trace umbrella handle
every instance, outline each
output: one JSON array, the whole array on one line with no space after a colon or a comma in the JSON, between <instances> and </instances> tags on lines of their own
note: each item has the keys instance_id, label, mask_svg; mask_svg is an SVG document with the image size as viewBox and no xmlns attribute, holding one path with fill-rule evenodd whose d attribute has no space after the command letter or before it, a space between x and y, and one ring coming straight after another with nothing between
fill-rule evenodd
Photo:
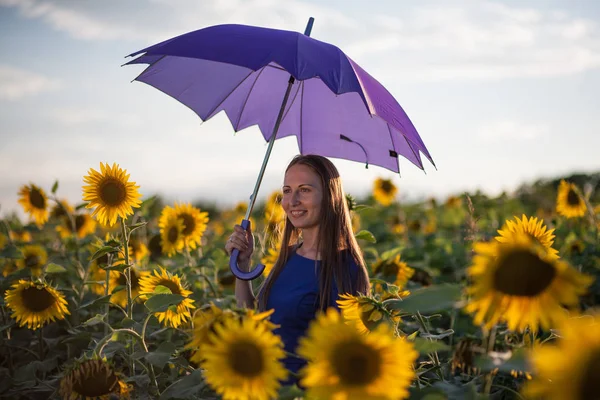
<instances>
[{"instance_id":1,"label":"umbrella handle","mask_svg":"<svg viewBox=\"0 0 600 400\"><path fill-rule=\"evenodd\" d=\"M259 264L253 269L247 272L241 271L238 266L237 260L239 255L239 249L234 249L231 255L229 264L231 272L239 279L247 281L256 279L258 277L262 274L265 268L265 265ZM249 219L243 219L241 223L241 227L245 230L247 230L249 226Z\"/></svg>"}]
</instances>

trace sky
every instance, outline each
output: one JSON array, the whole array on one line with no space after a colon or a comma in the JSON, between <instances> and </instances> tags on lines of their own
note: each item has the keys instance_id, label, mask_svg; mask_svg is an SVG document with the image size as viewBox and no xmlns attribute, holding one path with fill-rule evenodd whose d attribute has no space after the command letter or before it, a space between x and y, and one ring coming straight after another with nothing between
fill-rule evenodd
<instances>
[{"instance_id":1,"label":"sky","mask_svg":"<svg viewBox=\"0 0 600 400\"><path fill-rule=\"evenodd\" d=\"M267 146L255 126L236 133L223 113L203 122L186 107L150 86L132 80L145 68L141 65L123 66L127 54L181 34L214 25L236 23L303 32L309 16L315 18L311 37L336 45L386 87L407 113L434 159L437 169L424 159L425 172L401 158L399 175L385 169L342 160L332 160L340 171L346 191L360 198L369 193L376 177L391 179L399 187L400 199L442 198L467 191L482 190L492 195L516 189L522 183L579 172L600 171L600 112L600 2L593 0L523 0L519 1L439 0L408 1L308 0L185 0L85 1L0 0L0 215L21 210L17 202L19 187L30 182L42 186L48 193L55 179L59 181L58 197L81 203L83 178L91 167L98 170L100 162L115 163L126 169L144 197L159 194L169 201L209 201L225 207L249 198ZM298 151L295 137L276 141L258 199L281 187L285 166Z\"/></svg>"}]
</instances>

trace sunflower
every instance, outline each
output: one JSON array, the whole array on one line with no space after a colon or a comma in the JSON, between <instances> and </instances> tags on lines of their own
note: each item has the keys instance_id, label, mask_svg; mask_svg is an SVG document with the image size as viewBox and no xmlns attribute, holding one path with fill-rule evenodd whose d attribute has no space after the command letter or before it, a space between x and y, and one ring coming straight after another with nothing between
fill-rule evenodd
<instances>
[{"instance_id":1,"label":"sunflower","mask_svg":"<svg viewBox=\"0 0 600 400\"><path fill-rule=\"evenodd\" d=\"M131 237L129 241L130 250L129 254L136 262L140 263L143 259L149 255L149 250L147 246L140 239L136 237Z\"/></svg>"},{"instance_id":2,"label":"sunflower","mask_svg":"<svg viewBox=\"0 0 600 400\"><path fill-rule=\"evenodd\" d=\"M24 210L34 221L38 226L42 226L47 221L49 217L48 204L48 200L44 190L33 184L22 186L19 192L19 198L18 203L21 204Z\"/></svg>"},{"instance_id":3,"label":"sunflower","mask_svg":"<svg viewBox=\"0 0 600 400\"><path fill-rule=\"evenodd\" d=\"M362 334L366 334L375 330L379 324L386 323L393 327L399 321L394 319L390 313L376 300L366 296L355 296L348 294L339 294L341 300L337 300L337 304L341 310L344 319L348 324L353 325Z\"/></svg>"},{"instance_id":4,"label":"sunflower","mask_svg":"<svg viewBox=\"0 0 600 400\"><path fill-rule=\"evenodd\" d=\"M31 276L37 276L41 275L43 268L47 261L48 256L46 250L42 247L38 245L26 245L21 249L23 256L23 258L16 261L17 268L20 269L28 268L31 272Z\"/></svg>"},{"instance_id":5,"label":"sunflower","mask_svg":"<svg viewBox=\"0 0 600 400\"><path fill-rule=\"evenodd\" d=\"M567 315L563 306L575 308L578 304L578 296L583 295L593 281L592 277L582 274L566 263L552 258L545 249L523 233L515 233L511 242L501 243L496 240L474 244L473 264L466 271L472 281L466 292L472 297L464 310L474 314L474 323L490 328L497 323L506 321L510 330L522 331L528 326L535 333L540 325L544 329L550 329Z\"/></svg>"},{"instance_id":6,"label":"sunflower","mask_svg":"<svg viewBox=\"0 0 600 400\"><path fill-rule=\"evenodd\" d=\"M116 304L122 307L127 307L127 293L125 288L126 280L125 274L117 271L111 271L109 281L109 293L112 293L110 300L113 304ZM137 270L138 269L131 267L131 295L132 299L138 295L140 290L140 280L149 275L150 275L150 272ZM123 289L113 293L113 292L117 287L121 287ZM138 296L137 301L140 302L141 300Z\"/></svg>"},{"instance_id":7,"label":"sunflower","mask_svg":"<svg viewBox=\"0 0 600 400\"><path fill-rule=\"evenodd\" d=\"M451 209L453 209L460 208L462 204L462 199L459 197L455 196L451 196L446 199L445 203L445 207Z\"/></svg>"},{"instance_id":8,"label":"sunflower","mask_svg":"<svg viewBox=\"0 0 600 400\"><path fill-rule=\"evenodd\" d=\"M530 398L542 398L552 400L560 400L565 399L580 400L597 399L600 391L600 317L597 313L593 315L589 315L568 319L563 325L559 327L560 337L555 344L550 344L534 347L530 356L530 360L533 367L534 379L525 386L524 393Z\"/></svg>"},{"instance_id":9,"label":"sunflower","mask_svg":"<svg viewBox=\"0 0 600 400\"><path fill-rule=\"evenodd\" d=\"M58 219L70 216L68 215L74 212L74 208L67 200L64 199L60 200L56 200L56 204L51 208L50 213L50 217Z\"/></svg>"},{"instance_id":10,"label":"sunflower","mask_svg":"<svg viewBox=\"0 0 600 400\"><path fill-rule=\"evenodd\" d=\"M26 326L30 329L37 329L52 321L65 319L65 316L70 314L67 308L67 301L62 293L44 283L36 283L26 280L19 280L18 283L13 284L11 289L7 290L4 299L6 304L12 311L12 317L15 318L20 327Z\"/></svg>"},{"instance_id":11,"label":"sunflower","mask_svg":"<svg viewBox=\"0 0 600 400\"><path fill-rule=\"evenodd\" d=\"M414 274L415 270L409 267L405 262L401 261L401 256L397 254L394 258L384 259L386 260L379 259L373 264L372 269L375 275L380 275L388 279L392 280L393 284L401 288L403 288Z\"/></svg>"},{"instance_id":12,"label":"sunflower","mask_svg":"<svg viewBox=\"0 0 600 400\"><path fill-rule=\"evenodd\" d=\"M374 181L373 190L373 196L377 202L384 206L390 205L394 200L398 191L397 187L393 183L391 180L387 179L378 178Z\"/></svg>"},{"instance_id":13,"label":"sunflower","mask_svg":"<svg viewBox=\"0 0 600 400\"><path fill-rule=\"evenodd\" d=\"M308 365L301 370L301 384L307 388L307 398L360 399L404 399L409 397L408 389L415 376L413 365L418 356L411 343L402 338L395 338L392 332L386 324L382 324L374 331L367 335L360 334L354 327L346 324L334 309L329 309L326 313L322 313L310 325L306 336L300 339L297 354L308 360Z\"/></svg>"},{"instance_id":14,"label":"sunflower","mask_svg":"<svg viewBox=\"0 0 600 400\"><path fill-rule=\"evenodd\" d=\"M152 236L148 241L148 248L150 255L150 257L153 261L159 259L162 255L163 254L161 241L161 237L160 233Z\"/></svg>"},{"instance_id":15,"label":"sunflower","mask_svg":"<svg viewBox=\"0 0 600 400\"><path fill-rule=\"evenodd\" d=\"M90 284L90 289L95 293L101 296L105 295L106 270L103 269L99 266L101 265L105 266L107 257L103 256L98 259L94 260L90 265L89 280L95 282L103 282L101 283L94 283ZM115 271L109 271L109 275L112 274L119 274Z\"/></svg>"},{"instance_id":16,"label":"sunflower","mask_svg":"<svg viewBox=\"0 0 600 400\"><path fill-rule=\"evenodd\" d=\"M214 332L214 326L215 326L224 322L226 318L235 317L234 311L228 310L223 310L215 305L211 302L208 307L197 311L194 315L193 320L193 329L190 342L186 345L186 349L194 351L194 353L190 359L196 363L200 363L204 358L202 353L198 350L202 344L211 344L209 337L209 333Z\"/></svg>"},{"instance_id":17,"label":"sunflower","mask_svg":"<svg viewBox=\"0 0 600 400\"><path fill-rule=\"evenodd\" d=\"M159 220L161 252L166 254L170 257L181 251L184 247L185 242L183 233L184 229L184 224L183 220L171 215L163 214ZM164 214L168 207L163 210Z\"/></svg>"},{"instance_id":18,"label":"sunflower","mask_svg":"<svg viewBox=\"0 0 600 400\"><path fill-rule=\"evenodd\" d=\"M116 398L129 398L130 387L122 378L121 374L116 371L110 363L105 359L95 358L78 362L66 373L60 382L59 392L62 399L73 400L106 400Z\"/></svg>"},{"instance_id":19,"label":"sunflower","mask_svg":"<svg viewBox=\"0 0 600 400\"><path fill-rule=\"evenodd\" d=\"M266 201L265 206L265 221L278 223L283 221L285 217L285 212L281 204L283 196L280 191L273 191L269 196Z\"/></svg>"},{"instance_id":20,"label":"sunflower","mask_svg":"<svg viewBox=\"0 0 600 400\"><path fill-rule=\"evenodd\" d=\"M9 232L9 236L13 242L24 243L28 243L32 241L32 236L30 232L26 230L12 230Z\"/></svg>"},{"instance_id":21,"label":"sunflower","mask_svg":"<svg viewBox=\"0 0 600 400\"><path fill-rule=\"evenodd\" d=\"M561 180L558 190L556 210L559 214L567 218L581 217L584 216L587 208L585 202L579 193L579 191L575 184L569 183L564 180Z\"/></svg>"},{"instance_id":22,"label":"sunflower","mask_svg":"<svg viewBox=\"0 0 600 400\"><path fill-rule=\"evenodd\" d=\"M184 246L189 248L194 249L201 244L201 239L207 227L207 223L209 222L208 213L204 212L188 203L175 204L174 208L168 206L164 208L159 219L159 226L167 226L170 219L175 218L182 220L184 229L183 230L183 236Z\"/></svg>"},{"instance_id":23,"label":"sunflower","mask_svg":"<svg viewBox=\"0 0 600 400\"><path fill-rule=\"evenodd\" d=\"M261 259L261 263L265 265L265 270L263 271L263 275L265 278L269 276L277 260L279 254L278 249L277 247L270 247Z\"/></svg>"},{"instance_id":24,"label":"sunflower","mask_svg":"<svg viewBox=\"0 0 600 400\"><path fill-rule=\"evenodd\" d=\"M154 313L158 320L166 326L177 328L184 323L191 319L190 309L194 309L193 300L187 297L193 293L184 287L179 276L170 273L160 266L159 270L154 270L154 275L151 274L141 279L139 283L140 289L141 299L144 300L148 299L148 295L152 295L159 285L168 288L172 294L179 294L185 298L176 306L176 311L169 309L163 312L158 312Z\"/></svg>"},{"instance_id":25,"label":"sunflower","mask_svg":"<svg viewBox=\"0 0 600 400\"><path fill-rule=\"evenodd\" d=\"M81 239L89 235L94 234L96 230L96 222L88 213L83 213L74 215L75 223L75 230L77 238ZM73 236L73 226L71 220L68 216L64 216L61 220L61 225L57 226L56 230L63 239Z\"/></svg>"},{"instance_id":26,"label":"sunflower","mask_svg":"<svg viewBox=\"0 0 600 400\"><path fill-rule=\"evenodd\" d=\"M516 215L513 220L506 220L503 229L496 231L500 234L495 239L499 242L504 243L508 243L512 242L514 236L518 234L525 234L532 238L534 242L538 243L546 249L550 258L555 259L559 259L558 251L552 247L555 236L553 233L554 229L547 230L543 220L532 216L529 219L523 214L520 220Z\"/></svg>"},{"instance_id":27,"label":"sunflower","mask_svg":"<svg viewBox=\"0 0 600 400\"><path fill-rule=\"evenodd\" d=\"M280 380L285 380L288 373L281 361L285 356L282 339L273 333L266 323L249 318L227 319L221 324L217 324L209 335L212 344L202 344L199 351L206 357L202 362L206 382L226 400L243 399L267 400L277 397L277 393L280 386Z\"/></svg>"},{"instance_id":28,"label":"sunflower","mask_svg":"<svg viewBox=\"0 0 600 400\"><path fill-rule=\"evenodd\" d=\"M83 187L83 201L90 201L86 208L95 208L92 214L102 224L111 227L115 225L118 217L126 219L128 215L133 214L133 207L138 208L141 204L140 195L138 191L139 187L133 182L129 182L129 175L126 170L120 168L115 162L111 168L108 164L100 163L100 172L90 168L88 175L84 177L84 182L88 184Z\"/></svg>"}]
</instances>

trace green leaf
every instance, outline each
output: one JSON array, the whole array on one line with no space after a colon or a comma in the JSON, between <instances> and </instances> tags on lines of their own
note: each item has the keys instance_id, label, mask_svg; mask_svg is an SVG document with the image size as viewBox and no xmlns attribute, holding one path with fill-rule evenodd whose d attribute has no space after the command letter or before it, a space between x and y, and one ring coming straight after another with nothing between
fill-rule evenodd
<instances>
[{"instance_id":1,"label":"green leaf","mask_svg":"<svg viewBox=\"0 0 600 400\"><path fill-rule=\"evenodd\" d=\"M62 273L67 271L66 268L60 265L53 263L51 263L46 266L45 271L47 274L58 273Z\"/></svg>"},{"instance_id":2,"label":"green leaf","mask_svg":"<svg viewBox=\"0 0 600 400\"><path fill-rule=\"evenodd\" d=\"M126 269L133 266L132 264L126 264L122 263L124 264L118 264L105 267L102 267L103 270L109 270L122 272Z\"/></svg>"},{"instance_id":3,"label":"green leaf","mask_svg":"<svg viewBox=\"0 0 600 400\"><path fill-rule=\"evenodd\" d=\"M371 207L366 205L358 204L354 207L353 211L358 213L365 209L368 209L373 207Z\"/></svg>"},{"instance_id":4,"label":"green leaf","mask_svg":"<svg viewBox=\"0 0 600 400\"><path fill-rule=\"evenodd\" d=\"M130 233L146 225L147 225L148 222L146 221L138 223L129 226L130 231L129 231Z\"/></svg>"},{"instance_id":5,"label":"green leaf","mask_svg":"<svg viewBox=\"0 0 600 400\"><path fill-rule=\"evenodd\" d=\"M0 252L0 258L21 259L25 258L24 257L20 249L17 247L13 245L8 245L1 251Z\"/></svg>"},{"instance_id":6,"label":"green leaf","mask_svg":"<svg viewBox=\"0 0 600 400\"><path fill-rule=\"evenodd\" d=\"M172 305L176 305L180 303L185 297L181 295L177 294L164 294L160 295L155 295L145 302L145 306L147 307L150 312L163 312L167 310Z\"/></svg>"},{"instance_id":7,"label":"green leaf","mask_svg":"<svg viewBox=\"0 0 600 400\"><path fill-rule=\"evenodd\" d=\"M423 333L422 332L420 336L425 339L431 339L440 340L450 336L454 334L454 330L450 329L438 334Z\"/></svg>"},{"instance_id":8,"label":"green leaf","mask_svg":"<svg viewBox=\"0 0 600 400\"><path fill-rule=\"evenodd\" d=\"M401 252L402 248L403 247L396 247L382 253L381 255L381 259L384 260L390 259L394 257L399 253Z\"/></svg>"},{"instance_id":9,"label":"green leaf","mask_svg":"<svg viewBox=\"0 0 600 400\"><path fill-rule=\"evenodd\" d=\"M120 250L119 249L118 247L108 246L103 246L103 247L96 251L92 257L91 256L90 262L95 260L109 253L116 253Z\"/></svg>"},{"instance_id":10,"label":"green leaf","mask_svg":"<svg viewBox=\"0 0 600 400\"><path fill-rule=\"evenodd\" d=\"M435 352L447 351L451 350L451 347L444 343L439 341L432 341L417 337L413 341L415 349L421 354L427 354Z\"/></svg>"},{"instance_id":11,"label":"green leaf","mask_svg":"<svg viewBox=\"0 0 600 400\"><path fill-rule=\"evenodd\" d=\"M362 230L355 234L355 238L358 239L364 240L371 243L376 243L377 241L374 235L369 231L365 230Z\"/></svg>"},{"instance_id":12,"label":"green leaf","mask_svg":"<svg viewBox=\"0 0 600 400\"><path fill-rule=\"evenodd\" d=\"M159 400L164 400L176 398L178 399L183 398L189 398L195 395L200 391L204 389L205 385L200 370L194 370L192 373L168 386L161 394Z\"/></svg>"},{"instance_id":13,"label":"green leaf","mask_svg":"<svg viewBox=\"0 0 600 400\"><path fill-rule=\"evenodd\" d=\"M59 182L60 181L56 180L53 185L51 189L51 193L54 194L55 194L59 186Z\"/></svg>"},{"instance_id":14,"label":"green leaf","mask_svg":"<svg viewBox=\"0 0 600 400\"><path fill-rule=\"evenodd\" d=\"M166 341L168 342L162 342L156 350L145 355L145 359L152 364L161 370L169 360L172 354L176 351L176 347L174 343Z\"/></svg>"},{"instance_id":15,"label":"green leaf","mask_svg":"<svg viewBox=\"0 0 600 400\"><path fill-rule=\"evenodd\" d=\"M102 296L86 303L82 304L78 309L84 309L90 307L94 307L104 305L110 301L110 299L111 295L105 295L107 296Z\"/></svg>"},{"instance_id":16,"label":"green leaf","mask_svg":"<svg viewBox=\"0 0 600 400\"><path fill-rule=\"evenodd\" d=\"M155 294L172 294L172 290L167 287L162 285L157 285L153 292Z\"/></svg>"},{"instance_id":17,"label":"green leaf","mask_svg":"<svg viewBox=\"0 0 600 400\"><path fill-rule=\"evenodd\" d=\"M83 326L92 326L103 323L104 321L105 315L100 314L96 314L95 316L89 319L83 323Z\"/></svg>"},{"instance_id":18,"label":"green leaf","mask_svg":"<svg viewBox=\"0 0 600 400\"><path fill-rule=\"evenodd\" d=\"M390 310L398 310L409 313L415 313L419 312L424 314L444 310L453 307L457 301L461 298L462 290L461 286L457 284L442 284L431 286L414 291L410 295L403 299L393 299L384 301L385 307Z\"/></svg>"}]
</instances>

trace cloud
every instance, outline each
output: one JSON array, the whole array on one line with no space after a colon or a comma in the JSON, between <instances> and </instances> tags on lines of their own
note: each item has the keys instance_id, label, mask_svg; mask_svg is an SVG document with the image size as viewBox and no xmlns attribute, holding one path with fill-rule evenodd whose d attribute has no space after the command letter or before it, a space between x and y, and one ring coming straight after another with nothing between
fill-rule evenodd
<instances>
[{"instance_id":1,"label":"cloud","mask_svg":"<svg viewBox=\"0 0 600 400\"><path fill-rule=\"evenodd\" d=\"M497 143L498 142L511 142L528 141L545 137L547 137L550 132L549 126L507 120L505 121L500 121L488 124L479 129L478 137L487 142Z\"/></svg>"},{"instance_id":2,"label":"cloud","mask_svg":"<svg viewBox=\"0 0 600 400\"><path fill-rule=\"evenodd\" d=\"M5 65L0 64L0 100L17 100L28 96L32 96L42 92L55 90L61 86L58 81L33 72Z\"/></svg>"}]
</instances>

